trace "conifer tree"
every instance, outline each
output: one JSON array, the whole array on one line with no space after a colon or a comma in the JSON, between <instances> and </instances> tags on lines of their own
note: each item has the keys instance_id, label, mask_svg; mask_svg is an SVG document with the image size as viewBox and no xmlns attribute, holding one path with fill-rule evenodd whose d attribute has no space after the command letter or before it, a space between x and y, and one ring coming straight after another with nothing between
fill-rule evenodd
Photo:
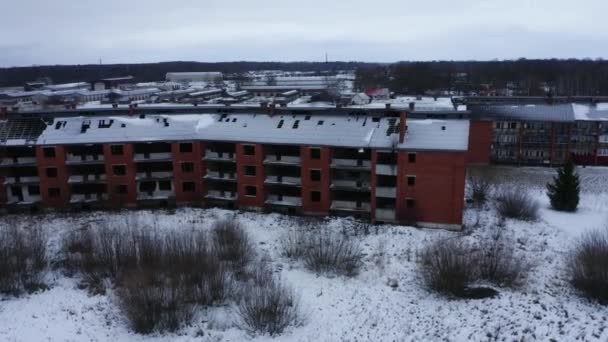
<instances>
[{"instance_id":1,"label":"conifer tree","mask_svg":"<svg viewBox=\"0 0 608 342\"><path fill-rule=\"evenodd\" d=\"M579 175L575 172L575 164L569 159L562 167L558 169L558 173L556 177L554 177L553 182L547 184L547 194L550 200L553 209L561 211L569 211L571 212L576 211L579 201L580 185Z\"/></svg>"}]
</instances>

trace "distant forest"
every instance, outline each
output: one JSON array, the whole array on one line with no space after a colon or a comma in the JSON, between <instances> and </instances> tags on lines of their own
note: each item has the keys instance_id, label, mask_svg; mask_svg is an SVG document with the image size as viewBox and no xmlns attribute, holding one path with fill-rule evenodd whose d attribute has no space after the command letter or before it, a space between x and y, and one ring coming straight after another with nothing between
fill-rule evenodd
<instances>
[{"instance_id":1,"label":"distant forest","mask_svg":"<svg viewBox=\"0 0 608 342\"><path fill-rule=\"evenodd\" d=\"M355 87L360 90L372 87L389 87L393 92L403 94L419 94L433 92L446 92L462 94L472 93L498 95L533 95L538 96L550 93L554 95L608 95L608 61L600 60L556 60L536 60L521 59L506 61L456 61L402 62L391 64L352 62L293 62L289 63L277 62L230 62L212 63L190 62L172 62L137 64L91 65L67 65L0 68L0 86L20 86L29 81L48 76L54 83L65 83L79 81L89 81L100 78L132 75L139 82L164 80L166 72L195 71L219 71L229 74L260 70L273 70L314 72L319 74L332 73L339 70L357 70Z\"/></svg>"},{"instance_id":2,"label":"distant forest","mask_svg":"<svg viewBox=\"0 0 608 342\"><path fill-rule=\"evenodd\" d=\"M387 65L371 65L361 66L357 71L356 85L359 89L376 86L386 86L396 93L407 94L420 94L431 91L455 92L461 94L468 94L472 93L492 95L517 95L542 96L547 94L568 96L585 95L608 95L608 61L600 60L578 60L574 59L564 60L534 60L521 59L510 61L486 61L480 62L470 61L404 62Z\"/></svg>"},{"instance_id":3,"label":"distant forest","mask_svg":"<svg viewBox=\"0 0 608 342\"><path fill-rule=\"evenodd\" d=\"M39 78L48 77L56 84L83 81L90 81L103 78L131 75L139 82L155 81L164 80L167 72L192 72L219 71L225 73L239 73L258 70L273 70L317 72L343 70L354 70L366 64L357 62L293 62L289 63L275 62L228 62L212 63L190 62L164 62L160 63L131 64L85 65L58 65L23 67L7 68L0 68L0 87L13 86L22 86L25 82L34 81Z\"/></svg>"}]
</instances>

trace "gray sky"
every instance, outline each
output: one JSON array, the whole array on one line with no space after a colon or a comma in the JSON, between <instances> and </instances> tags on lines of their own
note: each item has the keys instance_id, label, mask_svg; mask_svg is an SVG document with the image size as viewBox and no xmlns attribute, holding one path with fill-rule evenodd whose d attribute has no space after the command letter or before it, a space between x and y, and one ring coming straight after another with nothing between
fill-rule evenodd
<instances>
[{"instance_id":1,"label":"gray sky","mask_svg":"<svg viewBox=\"0 0 608 342\"><path fill-rule=\"evenodd\" d=\"M402 60L439 60L541 58L608 58L608 0L511 0L411 1L403 0L345 1L329 0L281 1L259 0L223 0L6 0L0 22L0 66L18 66L40 64L79 64L98 63L100 58L106 63L167 61L172 60L217 61L251 60L260 61L321 61L327 51L331 60L352 60L386 62Z\"/></svg>"}]
</instances>

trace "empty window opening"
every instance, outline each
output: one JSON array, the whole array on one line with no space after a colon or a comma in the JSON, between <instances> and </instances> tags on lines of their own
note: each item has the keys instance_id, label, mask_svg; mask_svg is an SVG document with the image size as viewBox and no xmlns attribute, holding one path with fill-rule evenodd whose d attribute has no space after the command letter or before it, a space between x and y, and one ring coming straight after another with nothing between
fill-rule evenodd
<instances>
[{"instance_id":1,"label":"empty window opening","mask_svg":"<svg viewBox=\"0 0 608 342\"><path fill-rule=\"evenodd\" d=\"M296 129L300 126L299 125L300 120L295 120L294 125L293 123L292 129Z\"/></svg>"},{"instance_id":2,"label":"empty window opening","mask_svg":"<svg viewBox=\"0 0 608 342\"><path fill-rule=\"evenodd\" d=\"M254 166L244 166L244 172L246 176L255 176L256 174L256 167Z\"/></svg>"},{"instance_id":3,"label":"empty window opening","mask_svg":"<svg viewBox=\"0 0 608 342\"><path fill-rule=\"evenodd\" d=\"M243 151L244 155L255 155L255 149L254 145L243 145Z\"/></svg>"},{"instance_id":4,"label":"empty window opening","mask_svg":"<svg viewBox=\"0 0 608 342\"><path fill-rule=\"evenodd\" d=\"M277 128L282 128L283 124L284 124L284 120L280 120L277 126Z\"/></svg>"},{"instance_id":5,"label":"empty window opening","mask_svg":"<svg viewBox=\"0 0 608 342\"><path fill-rule=\"evenodd\" d=\"M321 192L319 191L311 191L310 194L311 202L320 202L321 200Z\"/></svg>"},{"instance_id":6,"label":"empty window opening","mask_svg":"<svg viewBox=\"0 0 608 342\"><path fill-rule=\"evenodd\" d=\"M112 168L113 174L117 176L121 176L126 175L126 166L124 165L113 165Z\"/></svg>"},{"instance_id":7,"label":"empty window opening","mask_svg":"<svg viewBox=\"0 0 608 342\"><path fill-rule=\"evenodd\" d=\"M124 195L128 193L128 189L127 185L121 184L122 185L118 185L115 187L115 191L117 194Z\"/></svg>"},{"instance_id":8,"label":"empty window opening","mask_svg":"<svg viewBox=\"0 0 608 342\"><path fill-rule=\"evenodd\" d=\"M191 143L180 143L179 148L180 152L183 153L191 153L193 150L193 144Z\"/></svg>"},{"instance_id":9,"label":"empty window opening","mask_svg":"<svg viewBox=\"0 0 608 342\"><path fill-rule=\"evenodd\" d=\"M415 208L415 200L410 198L406 199L406 207L410 209L413 208Z\"/></svg>"},{"instance_id":10,"label":"empty window opening","mask_svg":"<svg viewBox=\"0 0 608 342\"><path fill-rule=\"evenodd\" d=\"M257 189L255 186L251 186L247 185L249 186L245 186L245 195L250 197L254 197L257 196Z\"/></svg>"},{"instance_id":11,"label":"empty window opening","mask_svg":"<svg viewBox=\"0 0 608 342\"><path fill-rule=\"evenodd\" d=\"M50 198L59 198L61 193L59 188L53 187L48 189L48 194Z\"/></svg>"},{"instance_id":12,"label":"empty window opening","mask_svg":"<svg viewBox=\"0 0 608 342\"><path fill-rule=\"evenodd\" d=\"M193 182L183 182L182 184L182 188L183 192L194 192L195 190L195 183Z\"/></svg>"},{"instance_id":13,"label":"empty window opening","mask_svg":"<svg viewBox=\"0 0 608 342\"><path fill-rule=\"evenodd\" d=\"M28 193L31 195L40 195L40 187L37 185L31 185L29 186L28 187Z\"/></svg>"},{"instance_id":14,"label":"empty window opening","mask_svg":"<svg viewBox=\"0 0 608 342\"><path fill-rule=\"evenodd\" d=\"M313 181L320 181L321 179L321 170L313 169L311 169L310 172L310 180Z\"/></svg>"},{"instance_id":15,"label":"empty window opening","mask_svg":"<svg viewBox=\"0 0 608 342\"><path fill-rule=\"evenodd\" d=\"M323 120L319 120L317 124L318 126L319 124L319 126L324 124L324 121Z\"/></svg>"},{"instance_id":16,"label":"empty window opening","mask_svg":"<svg viewBox=\"0 0 608 342\"><path fill-rule=\"evenodd\" d=\"M181 168L182 172L187 173L192 173L194 170L194 164L191 162L182 162L181 164Z\"/></svg>"},{"instance_id":17,"label":"empty window opening","mask_svg":"<svg viewBox=\"0 0 608 342\"><path fill-rule=\"evenodd\" d=\"M416 161L416 153L408 153L408 162L411 163L415 163Z\"/></svg>"},{"instance_id":18,"label":"empty window opening","mask_svg":"<svg viewBox=\"0 0 608 342\"><path fill-rule=\"evenodd\" d=\"M53 147L44 147L43 150L43 154L45 158L55 158L56 156L55 148Z\"/></svg>"},{"instance_id":19,"label":"empty window opening","mask_svg":"<svg viewBox=\"0 0 608 342\"><path fill-rule=\"evenodd\" d=\"M46 168L46 176L50 178L56 178L58 176L58 172L57 168Z\"/></svg>"},{"instance_id":20,"label":"empty window opening","mask_svg":"<svg viewBox=\"0 0 608 342\"><path fill-rule=\"evenodd\" d=\"M313 159L320 159L321 157L321 149L319 148L310 148L310 158Z\"/></svg>"},{"instance_id":21,"label":"empty window opening","mask_svg":"<svg viewBox=\"0 0 608 342\"><path fill-rule=\"evenodd\" d=\"M111 145L110 147L112 156L113 155L122 155L124 154L124 150L123 145Z\"/></svg>"},{"instance_id":22,"label":"empty window opening","mask_svg":"<svg viewBox=\"0 0 608 342\"><path fill-rule=\"evenodd\" d=\"M407 182L408 186L414 186L416 181L416 177L414 176L408 176L407 178Z\"/></svg>"},{"instance_id":23,"label":"empty window opening","mask_svg":"<svg viewBox=\"0 0 608 342\"><path fill-rule=\"evenodd\" d=\"M168 191L172 190L172 188L171 181L159 181L159 190L164 191Z\"/></svg>"}]
</instances>

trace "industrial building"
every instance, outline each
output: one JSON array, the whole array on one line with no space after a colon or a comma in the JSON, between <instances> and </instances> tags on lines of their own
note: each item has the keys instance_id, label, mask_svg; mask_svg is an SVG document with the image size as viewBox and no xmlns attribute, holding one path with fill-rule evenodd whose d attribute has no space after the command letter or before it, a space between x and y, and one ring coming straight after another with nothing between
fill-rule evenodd
<instances>
[{"instance_id":1,"label":"industrial building","mask_svg":"<svg viewBox=\"0 0 608 342\"><path fill-rule=\"evenodd\" d=\"M58 111L54 113L4 113L5 119L0 122L2 205L9 210L23 208L53 208L57 209L168 206L182 204L273 211L304 215L348 215L376 222L391 222L452 229L461 228L470 121L456 118L455 112L416 113L414 108L373 110L338 108L211 107L173 108L167 107L125 110L118 108Z\"/></svg>"}]
</instances>

